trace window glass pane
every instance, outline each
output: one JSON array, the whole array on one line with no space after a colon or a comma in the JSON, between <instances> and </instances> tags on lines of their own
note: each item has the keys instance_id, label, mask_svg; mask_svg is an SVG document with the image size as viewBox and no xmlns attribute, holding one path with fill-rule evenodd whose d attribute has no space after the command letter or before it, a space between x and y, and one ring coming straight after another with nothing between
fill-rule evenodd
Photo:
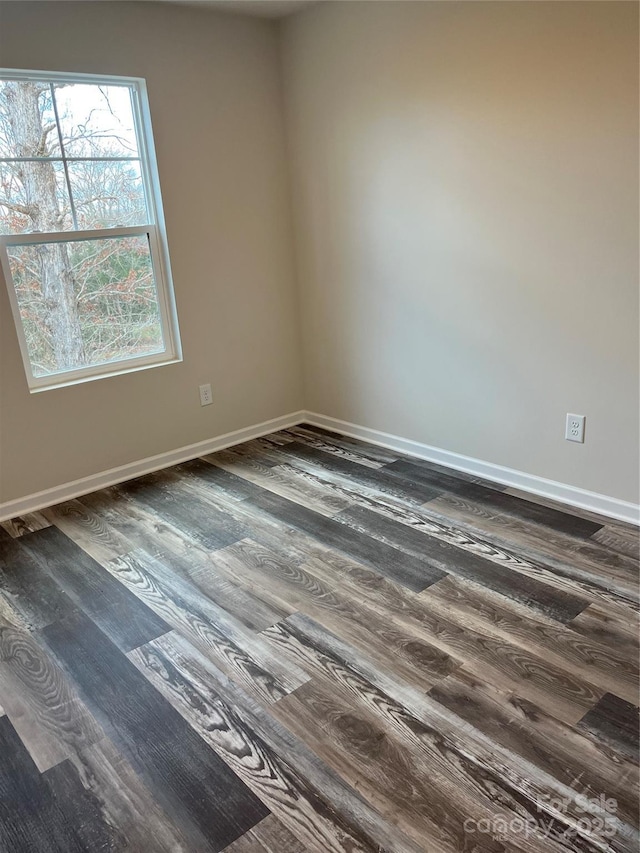
<instances>
[{"instance_id":1,"label":"window glass pane","mask_svg":"<svg viewBox=\"0 0 640 853\"><path fill-rule=\"evenodd\" d=\"M116 237L95 240L8 247L9 259L33 374L40 377L64 371L163 352L164 348L157 295L147 235L128 237Z\"/></svg>"},{"instance_id":2,"label":"window glass pane","mask_svg":"<svg viewBox=\"0 0 640 853\"><path fill-rule=\"evenodd\" d=\"M95 160L68 163L70 181L79 229L105 228L146 224L149 220L146 208L144 189L139 161Z\"/></svg>"},{"instance_id":3,"label":"window glass pane","mask_svg":"<svg viewBox=\"0 0 640 853\"><path fill-rule=\"evenodd\" d=\"M105 157L138 156L138 150L129 87L123 86L86 84L70 84L57 87L55 93L63 140L65 157Z\"/></svg>"},{"instance_id":4,"label":"window glass pane","mask_svg":"<svg viewBox=\"0 0 640 853\"><path fill-rule=\"evenodd\" d=\"M0 80L0 158L60 156L59 136L56 127L52 101L50 84L45 82ZM15 116L19 116L21 120L15 121Z\"/></svg>"},{"instance_id":5,"label":"window glass pane","mask_svg":"<svg viewBox=\"0 0 640 853\"><path fill-rule=\"evenodd\" d=\"M36 162L0 162L0 234L16 234L37 231L41 232L71 230L73 226L69 196L65 180L63 165L61 161L40 161Z\"/></svg>"}]
</instances>

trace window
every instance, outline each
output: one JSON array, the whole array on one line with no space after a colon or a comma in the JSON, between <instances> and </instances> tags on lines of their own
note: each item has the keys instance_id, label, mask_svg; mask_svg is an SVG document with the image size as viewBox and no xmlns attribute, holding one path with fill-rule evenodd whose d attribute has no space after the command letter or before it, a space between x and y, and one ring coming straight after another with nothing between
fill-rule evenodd
<instances>
[{"instance_id":1,"label":"window","mask_svg":"<svg viewBox=\"0 0 640 853\"><path fill-rule=\"evenodd\" d=\"M31 392L180 360L181 355L151 131L143 80L0 70L0 259L7 284L29 386Z\"/></svg>"}]
</instances>

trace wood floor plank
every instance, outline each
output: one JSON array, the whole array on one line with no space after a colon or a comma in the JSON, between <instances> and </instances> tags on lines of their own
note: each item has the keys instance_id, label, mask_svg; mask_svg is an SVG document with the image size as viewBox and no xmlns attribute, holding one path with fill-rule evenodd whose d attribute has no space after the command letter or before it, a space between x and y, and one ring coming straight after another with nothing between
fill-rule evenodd
<instances>
[{"instance_id":1,"label":"wood floor plank","mask_svg":"<svg viewBox=\"0 0 640 853\"><path fill-rule=\"evenodd\" d=\"M266 441L272 444L280 446L290 443L292 439L291 439L286 430L281 430L262 437L261 441Z\"/></svg>"},{"instance_id":2,"label":"wood floor plank","mask_svg":"<svg viewBox=\"0 0 640 853\"><path fill-rule=\"evenodd\" d=\"M384 543L372 541L367 535L359 533L338 522L325 518L286 499L272 494L266 494L251 501L251 505L299 529L334 549L372 567L379 572L393 578L410 589L420 591L444 576L443 572L429 566L426 562L398 550Z\"/></svg>"},{"instance_id":3,"label":"wood floor plank","mask_svg":"<svg viewBox=\"0 0 640 853\"><path fill-rule=\"evenodd\" d=\"M317 513L331 517L350 506L350 500L326 493L324 489L303 481L300 483L292 482L280 473L278 464L269 467L252 458L230 451L215 453L215 463L212 456L208 457L210 462L227 471L251 482L268 491L293 501Z\"/></svg>"},{"instance_id":4,"label":"wood floor plank","mask_svg":"<svg viewBox=\"0 0 640 853\"><path fill-rule=\"evenodd\" d=\"M160 695L106 636L83 614L78 613L43 629L42 634L48 646L78 685L93 714L151 788L156 797L179 825L186 826L190 835L200 835L201 850L220 851L267 815L269 811L202 740L165 699Z\"/></svg>"},{"instance_id":5,"label":"wood floor plank","mask_svg":"<svg viewBox=\"0 0 640 853\"><path fill-rule=\"evenodd\" d=\"M306 426L299 426L287 429L287 434L291 436L294 442L301 443L336 456L374 469L382 467L398 458L394 454L381 448L374 448L370 446L365 449L362 444L315 428Z\"/></svg>"},{"instance_id":6,"label":"wood floor plank","mask_svg":"<svg viewBox=\"0 0 640 853\"><path fill-rule=\"evenodd\" d=\"M267 817L235 842L225 849L224 853L307 853L307 848L272 814Z\"/></svg>"},{"instance_id":7,"label":"wood floor plank","mask_svg":"<svg viewBox=\"0 0 640 853\"><path fill-rule=\"evenodd\" d=\"M427 607L422 619L423 628L428 625L433 635L441 637L442 647L456 656L489 680L511 688L520 695L539 705L549 713L569 724L574 724L603 694L604 690L575 674L569 666L558 666L544 657L504 639L487 634L468 625L464 618L458 620L436 608Z\"/></svg>"},{"instance_id":8,"label":"wood floor plank","mask_svg":"<svg viewBox=\"0 0 640 853\"><path fill-rule=\"evenodd\" d=\"M586 538L578 537L506 514L487 510L478 504L473 504L453 495L444 495L424 505L431 513L440 506L446 507L445 512L454 523L480 524L484 532L506 537L521 550L533 551L544 556L541 560L557 569L570 568L574 563L576 569L583 572L591 571L597 576L631 582L636 577L640 562L638 558L619 553L598 542L596 537L604 528L600 527L593 536ZM569 554L573 559L566 565Z\"/></svg>"},{"instance_id":9,"label":"wood floor plank","mask_svg":"<svg viewBox=\"0 0 640 853\"><path fill-rule=\"evenodd\" d=\"M420 849L367 805L355 791L344 785L304 744L303 740L296 739L249 697L182 639L173 635L166 635L129 654L131 658L203 736L261 798L292 833L313 853L371 853L380 849L392 853L416 853Z\"/></svg>"},{"instance_id":10,"label":"wood floor plank","mask_svg":"<svg viewBox=\"0 0 640 853\"><path fill-rule=\"evenodd\" d=\"M624 562L624 557L592 544L592 540L580 540L561 535L510 516L486 513L453 495L446 495L422 505L421 511L427 518L444 525L454 526L462 533L476 537L502 550L518 554L519 558L556 578L555 585L568 591L575 591L591 600L616 603L622 600L638 609L638 591L634 579L638 569Z\"/></svg>"},{"instance_id":11,"label":"wood floor plank","mask_svg":"<svg viewBox=\"0 0 640 853\"><path fill-rule=\"evenodd\" d=\"M267 467L272 467L278 465L281 460L277 452L278 445L264 439L254 439L238 445L234 445L231 449L236 456L241 456Z\"/></svg>"},{"instance_id":12,"label":"wood floor plank","mask_svg":"<svg viewBox=\"0 0 640 853\"><path fill-rule=\"evenodd\" d=\"M13 538L18 538L26 533L46 528L50 523L44 514L40 512L34 512L25 514L0 523L0 526Z\"/></svg>"},{"instance_id":13,"label":"wood floor plank","mask_svg":"<svg viewBox=\"0 0 640 853\"><path fill-rule=\"evenodd\" d=\"M0 701L36 766L42 772L72 756L79 750L100 740L104 735L100 727L84 706L63 672L34 638L24 630L3 623L0 617Z\"/></svg>"},{"instance_id":14,"label":"wood floor plank","mask_svg":"<svg viewBox=\"0 0 640 853\"><path fill-rule=\"evenodd\" d=\"M402 459L427 470L454 477L464 481L478 483L503 492L507 488L501 484L479 478L462 471L443 466L428 460L406 455L388 448L348 437L313 425L302 424L286 431L288 435L301 436L298 440L309 442L312 438L319 439L326 444L328 452L335 452L335 447L344 448L358 455L376 461L380 467L396 461Z\"/></svg>"},{"instance_id":15,"label":"wood floor plank","mask_svg":"<svg viewBox=\"0 0 640 853\"><path fill-rule=\"evenodd\" d=\"M366 649L381 667L393 668L398 674L427 690L439 679L459 666L460 662L415 633L390 624L375 611L362 605L352 597L331 588L316 575L306 570L304 565L298 566L280 558L274 553L250 540L246 540L214 554L215 565L246 579L256 586L268 586L270 592L338 632L357 648Z\"/></svg>"},{"instance_id":16,"label":"wood floor plank","mask_svg":"<svg viewBox=\"0 0 640 853\"><path fill-rule=\"evenodd\" d=\"M400 629L415 631L422 640L454 658L471 665L485 677L514 690L568 723L575 723L600 697L604 691L585 680L575 676L568 668L559 667L503 638L487 635L466 624L464 618L458 620L430 605L428 595L412 593L360 566L332 561L330 573L341 572L341 591L365 603ZM326 570L317 558L309 558L304 568L321 578Z\"/></svg>"},{"instance_id":17,"label":"wood floor plank","mask_svg":"<svg viewBox=\"0 0 640 853\"><path fill-rule=\"evenodd\" d=\"M51 799L61 813L68 836L77 838L78 846L84 851L95 851L114 850L121 846L121 839L117 829L106 821L99 799L89 790L84 787L77 769L68 758L44 772L41 778L43 783L48 787Z\"/></svg>"},{"instance_id":18,"label":"wood floor plank","mask_svg":"<svg viewBox=\"0 0 640 853\"><path fill-rule=\"evenodd\" d=\"M425 505L424 509L431 513L442 505L447 507L445 514L451 514L455 523L466 517L474 524L479 525L488 533L505 536L524 553L533 552L539 561L562 573L572 569L575 577L594 575L595 579L600 578L629 584L633 590L633 581L638 575L639 559L618 553L600 544L594 537L583 539L575 537L507 515L486 512L478 505L470 512L472 505L455 497L445 495Z\"/></svg>"},{"instance_id":19,"label":"wood floor plank","mask_svg":"<svg viewBox=\"0 0 640 853\"><path fill-rule=\"evenodd\" d=\"M213 549L225 546L247 535L247 531L237 524L230 515L220 510L214 513L209 505L203 503L196 498L189 499L183 493L176 497L171 488L171 482L167 483L158 479L156 475L152 475L128 482L119 487L120 491L155 514L180 528L191 538L205 547Z\"/></svg>"},{"instance_id":20,"label":"wood floor plank","mask_svg":"<svg viewBox=\"0 0 640 853\"><path fill-rule=\"evenodd\" d=\"M397 476L418 484L422 484L433 489L437 489L441 493L453 493L471 497L476 495L479 499L486 494L489 501L491 492L503 492L498 485L488 481L481 481L451 470L443 466L437 466L427 461L413 458L402 457L387 465L384 469Z\"/></svg>"},{"instance_id":21,"label":"wood floor plank","mask_svg":"<svg viewBox=\"0 0 640 853\"><path fill-rule=\"evenodd\" d=\"M102 565L107 561L130 551L134 547L130 541L111 526L99 514L92 512L81 500L70 500L44 511L46 518L71 540L95 560Z\"/></svg>"},{"instance_id":22,"label":"wood floor plank","mask_svg":"<svg viewBox=\"0 0 640 853\"><path fill-rule=\"evenodd\" d=\"M116 491L108 489L106 496L93 495L83 498L86 513L96 519L98 524L107 526L125 537L130 546L128 551L140 549L168 564L174 573L196 587L206 598L215 602L242 621L248 627L259 631L287 615L291 609L274 608L257 596L219 576L212 569L208 552L205 547L189 538L187 534L133 505ZM199 486L203 480L188 475L186 485L195 483ZM209 494L204 488L191 488L190 493L198 495ZM202 466L209 470L217 470L203 461ZM182 489L186 484L182 477L179 482ZM241 522L249 519L246 515L241 517ZM102 564L109 568L107 559ZM120 556L127 552L121 551Z\"/></svg>"},{"instance_id":23,"label":"wood floor plank","mask_svg":"<svg viewBox=\"0 0 640 853\"><path fill-rule=\"evenodd\" d=\"M31 631L32 625L24 618L16 607L13 602L13 597L10 593L0 591L0 626L4 628L9 627L17 629L27 633Z\"/></svg>"},{"instance_id":24,"label":"wood floor plank","mask_svg":"<svg viewBox=\"0 0 640 853\"><path fill-rule=\"evenodd\" d=\"M540 619L530 608L514 606L474 584L449 576L423 592L432 606L437 603L443 607L444 612L459 614L477 630L491 635L500 636L521 647L533 651L542 658L562 667L570 667L572 672L604 690L610 690L631 701L638 696L639 671L637 657L604 646L550 620Z\"/></svg>"},{"instance_id":25,"label":"wood floor plank","mask_svg":"<svg viewBox=\"0 0 640 853\"><path fill-rule=\"evenodd\" d=\"M244 501L245 499L259 496L262 491L258 486L223 469L216 465L217 454L209 454L199 459L193 460L176 467L176 471L181 475L203 481L209 485L219 494L232 501Z\"/></svg>"},{"instance_id":26,"label":"wood floor plank","mask_svg":"<svg viewBox=\"0 0 640 853\"><path fill-rule=\"evenodd\" d=\"M416 457L399 454L397 459L403 459L409 462L414 466L421 469L427 474L434 475L438 484L442 484L446 481L440 478L445 476L454 478L453 487L455 489L455 480L461 480L468 483L473 483L495 491L503 492L507 490L506 486L496 481L488 480L465 472L461 470L451 468L447 466L436 463L429 460Z\"/></svg>"},{"instance_id":27,"label":"wood floor plank","mask_svg":"<svg viewBox=\"0 0 640 853\"><path fill-rule=\"evenodd\" d=\"M115 486L102 492L84 496L81 502L90 516L99 518L99 524L105 524L131 544L126 551L111 555L110 559L137 548L142 549L154 556L160 556L169 551L193 564L204 561L208 549L201 543L190 538L189 534L132 501Z\"/></svg>"},{"instance_id":28,"label":"wood floor plank","mask_svg":"<svg viewBox=\"0 0 640 853\"><path fill-rule=\"evenodd\" d=\"M606 548L611 549L623 555L631 557L637 561L640 557L640 538L637 530L632 533L624 533L620 532L612 525L605 525L590 538Z\"/></svg>"},{"instance_id":29,"label":"wood floor plank","mask_svg":"<svg viewBox=\"0 0 640 853\"><path fill-rule=\"evenodd\" d=\"M283 603L277 605L251 590L247 590L244 586L227 575L223 575L215 569L215 555L220 552L212 552L203 563L197 562L194 566L186 559L177 557L166 550L159 558L178 576L185 579L206 599L215 603L247 627L259 633L269 626L278 622L292 612L290 606Z\"/></svg>"},{"instance_id":30,"label":"wood floor plank","mask_svg":"<svg viewBox=\"0 0 640 853\"><path fill-rule=\"evenodd\" d=\"M36 851L47 853L84 853L85 848L57 804L21 742L8 717L0 717L0 806L0 849L12 853L32 853Z\"/></svg>"},{"instance_id":31,"label":"wood floor plank","mask_svg":"<svg viewBox=\"0 0 640 853\"><path fill-rule=\"evenodd\" d=\"M122 650L128 651L169 630L165 622L116 580L98 563L56 527L48 528L22 537L23 547L41 570L41 575L48 575L74 604L90 616Z\"/></svg>"},{"instance_id":32,"label":"wood floor plank","mask_svg":"<svg viewBox=\"0 0 640 853\"><path fill-rule=\"evenodd\" d=\"M432 501L419 508L366 488L353 489L347 478L318 477L317 472L288 465L279 467L280 472L293 479L306 479L347 498L358 506L425 533L431 537L490 561L513 572L516 580L523 575L558 590L561 598L564 593L572 600L616 602L621 596L637 606L638 598L636 579L638 572L629 565L620 566L619 554L611 556L606 550L560 534L553 534L558 543L552 547L562 558L521 546L522 538L520 529L525 527L527 536L535 526L504 516L509 528L517 527L515 541L495 535L464 523L459 525L434 510L439 501ZM568 553L576 556L569 564L566 559Z\"/></svg>"},{"instance_id":33,"label":"wood floor plank","mask_svg":"<svg viewBox=\"0 0 640 853\"><path fill-rule=\"evenodd\" d=\"M442 491L451 491L469 501L479 504L487 509L514 516L523 520L541 524L550 529L576 536L586 538L594 534L602 525L564 511L549 508L525 499L474 484L453 484L449 481L449 486ZM407 478L412 482L430 484L434 482L435 475L408 461L400 460L389 465L388 469Z\"/></svg>"},{"instance_id":34,"label":"wood floor plank","mask_svg":"<svg viewBox=\"0 0 640 853\"><path fill-rule=\"evenodd\" d=\"M90 500L93 510L77 500L60 505L47 513L54 523L104 567L109 568L110 560L149 545L153 548L151 553L170 566L173 573L189 582L207 599L216 603L240 620L248 627L258 632L285 617L291 611L271 607L212 570L207 550L159 522L150 533L151 519L138 511L132 515L118 512L109 502L101 502L95 499ZM127 538L118 530L126 530L131 538ZM136 520L141 524L136 530Z\"/></svg>"},{"instance_id":35,"label":"wood floor plank","mask_svg":"<svg viewBox=\"0 0 640 853\"><path fill-rule=\"evenodd\" d=\"M518 756L574 792L574 800L582 793L590 798L615 798L617 803L616 816L634 829L638 830L638 812L639 776L637 764L618 755L599 739L587 737L588 733L572 727L545 713L541 708L509 691L502 690L481 680L463 667L433 687L429 694L437 703L488 737L490 741ZM543 800L546 794L541 790L540 796Z\"/></svg>"},{"instance_id":36,"label":"wood floor plank","mask_svg":"<svg viewBox=\"0 0 640 853\"><path fill-rule=\"evenodd\" d=\"M208 481L204 478L190 477L181 483L180 488L192 491L205 501L211 502L214 507L225 500L230 488L234 493L233 503L227 501L226 506L238 521L251 529L253 538L273 550L280 552L286 542L283 555L286 559L295 561L299 564L305 561L307 555L314 554L331 562L336 558L339 562L341 558L339 553L331 550L329 545L302 530L288 524L280 517L256 510L254 504L264 492L230 473L224 472L229 479L225 484L224 490L219 489L215 482ZM256 489L256 493L246 500L235 499L244 496L243 483ZM358 495L354 490L351 495ZM241 486L236 490L237 483Z\"/></svg>"},{"instance_id":37,"label":"wood floor plank","mask_svg":"<svg viewBox=\"0 0 640 853\"><path fill-rule=\"evenodd\" d=\"M260 489L252 499L225 503L238 521L251 529L253 539L282 554L284 558L300 563L304 562L308 553L324 554L329 558L339 555L318 539L293 525L288 524L279 517L258 508L255 504L258 499L266 493ZM214 507L226 499L216 487L202 480L189 479L182 482L181 488L196 494L203 500L210 502ZM245 482L240 478L228 473L227 475L240 483ZM216 552L210 552L211 556Z\"/></svg>"},{"instance_id":38,"label":"wood floor plank","mask_svg":"<svg viewBox=\"0 0 640 853\"><path fill-rule=\"evenodd\" d=\"M465 626L428 607L428 602L418 599L409 591L397 586L359 564L346 560L328 550L311 548L304 563L304 570L329 583L339 577L341 593L347 592L352 599L365 602L384 617L388 624L390 619L395 621L400 631L410 628L418 633L422 641L434 646L455 659L462 659L481 669L487 676L512 689L568 722L576 722L598 699L603 692L585 679L576 678L568 668L546 664L543 656L534 655L503 638L482 637L481 632L466 630ZM286 551L304 551L304 542L292 539ZM278 544L271 541L268 547L278 553Z\"/></svg>"},{"instance_id":39,"label":"wood floor plank","mask_svg":"<svg viewBox=\"0 0 640 853\"><path fill-rule=\"evenodd\" d=\"M192 853L199 840L189 833L185 834L170 818L153 797L139 776L110 739L105 737L97 743L81 749L70 759L74 764L84 787L98 802L105 822L116 830L118 843L114 847L127 851L144 851L148 853Z\"/></svg>"},{"instance_id":40,"label":"wood floor plank","mask_svg":"<svg viewBox=\"0 0 640 853\"><path fill-rule=\"evenodd\" d=\"M451 800L446 805L432 771L429 776L429 793L414 779L413 768L421 762L414 755L411 763L401 748L387 740L382 730L338 698L340 688L324 689L315 680L278 705L275 711L277 718L299 737L304 737L318 755L339 773L344 780L363 795L383 816L393 821L416 841L439 853L461 849L464 835L461 821ZM488 846L480 845L475 849L486 850Z\"/></svg>"},{"instance_id":41,"label":"wood floor plank","mask_svg":"<svg viewBox=\"0 0 640 853\"><path fill-rule=\"evenodd\" d=\"M409 525L400 523L363 507L354 507L340 513L335 519L405 552L422 558L444 573L453 573L469 579L564 622L571 620L587 606L587 601L529 577L524 576L513 570L463 548L459 548L439 538L431 537L424 532Z\"/></svg>"},{"instance_id":42,"label":"wood floor plank","mask_svg":"<svg viewBox=\"0 0 640 853\"><path fill-rule=\"evenodd\" d=\"M135 551L111 562L108 568L129 590L143 601L164 620L186 636L207 654L215 658L225 671L256 695L269 702L276 701L305 682L308 676L289 662L278 660L267 644L217 604L200 596L197 589L173 574L170 567L142 551Z\"/></svg>"},{"instance_id":43,"label":"wood floor plank","mask_svg":"<svg viewBox=\"0 0 640 853\"><path fill-rule=\"evenodd\" d=\"M106 737L87 746L80 737L67 740L69 758L65 763L72 761L83 790L74 780L72 786L66 785L67 796L61 787L71 774L68 768L61 779L55 767L41 778L49 787L43 792L36 775L32 772L37 795L30 794L30 803L40 811L42 804L41 793L46 803L39 816L44 822L43 834L33 837L33 824L24 803L19 802L15 805L17 830L5 847L2 840L11 830L12 819L5 792L0 792L0 849L12 853L16 850L40 851L51 849L38 839L53 834L54 850L64 853L74 848L72 820L75 814L80 820L79 836L84 852L93 853L97 850L143 850L149 853L192 853L193 846L171 822L153 799L132 768ZM11 765L11 750L1 750L0 775ZM110 828L109 843L101 843L102 831L96 832L96 823ZM57 806L56 824L52 827L47 811L53 800ZM91 835L86 837L87 798L89 802ZM12 795L20 785L14 776L10 781ZM21 763L32 767L20 746ZM75 806L77 799L86 805L78 811ZM63 822L63 831L58 834L59 822ZM21 832L26 835L22 841L16 838Z\"/></svg>"},{"instance_id":44,"label":"wood floor plank","mask_svg":"<svg viewBox=\"0 0 640 853\"><path fill-rule=\"evenodd\" d=\"M415 594L355 563L331 556L328 569L325 554L309 554L304 568L320 580L334 578L341 592L360 602L364 602L398 630L416 631L426 644L434 646L455 659L468 662L489 678L515 690L568 722L576 722L588 708L596 702L604 692L583 679L577 678L568 669L546 664L544 658L533 654L502 638L487 636L466 626L464 621L453 620L438 610L429 607L428 596Z\"/></svg>"},{"instance_id":45,"label":"wood floor plank","mask_svg":"<svg viewBox=\"0 0 640 853\"><path fill-rule=\"evenodd\" d=\"M541 494L537 494L518 489L514 487L507 487L507 493L526 500L534 502L546 507L560 511L565 511L593 522L599 525L611 525L627 532L635 532L636 537L638 534L638 525L613 518L587 509L576 505L568 505Z\"/></svg>"},{"instance_id":46,"label":"wood floor plank","mask_svg":"<svg viewBox=\"0 0 640 853\"><path fill-rule=\"evenodd\" d=\"M313 679L273 708L274 714L297 735L305 732L315 751L366 797L386 818L392 818L402 830L429 849L441 851L460 851L471 842L478 853L496 849L494 839L481 833L468 832L466 821L491 820L495 813L495 799L499 799L501 811L508 819L520 815L535 821L536 808L532 803L528 814L525 799L514 800L504 789L497 794L494 779L486 776L459 756L455 762L447 762L436 749L430 749L408 729L397 727L395 719L384 721L368 712L361 702L351 700L342 688ZM568 849L559 832L544 839L534 833L526 839L511 838L504 846L504 850L549 853ZM581 839L583 846L595 852L595 847ZM492 791L492 798L483 797L483 790Z\"/></svg>"},{"instance_id":47,"label":"wood floor plank","mask_svg":"<svg viewBox=\"0 0 640 853\"><path fill-rule=\"evenodd\" d=\"M639 757L639 746L640 712L637 704L633 704L611 693L606 693L592 709L579 721L578 726L589 731L602 738L616 749L628 755L633 761L637 762Z\"/></svg>"},{"instance_id":48,"label":"wood floor plank","mask_svg":"<svg viewBox=\"0 0 640 853\"><path fill-rule=\"evenodd\" d=\"M297 462L307 462L318 468L349 477L352 481L366 485L386 494L418 504L432 499L443 493L443 489L422 483L417 483L395 473L392 466L398 463L375 469L325 451L314 448L300 442L292 442L283 451L293 456Z\"/></svg>"},{"instance_id":49,"label":"wood floor plank","mask_svg":"<svg viewBox=\"0 0 640 853\"><path fill-rule=\"evenodd\" d=\"M474 695L465 695L462 710L472 712L459 715L459 709L444 700L441 704L432 701L414 687L403 683L308 617L297 614L265 632L274 642L280 644L322 678L326 676L366 704L370 711L388 721L406 738L419 740L413 746L427 751L432 769L452 760L456 765L456 780L466 765L470 780L481 778L492 779L493 794L502 804L513 798L518 802L525 801L525 809L535 809L539 804L548 819L562 821L579 818L582 812L578 796L582 789L575 789L576 778L570 771L578 765L572 761L558 774L556 737L559 741L562 764L563 744L571 730L529 703L513 698L513 704L541 726L542 735L502 712L492 716L493 708L488 704L479 707L478 720L472 715L478 703ZM587 774L588 782L611 794L622 794L627 816L636 811L637 768L628 762L624 774L617 758L612 759L602 745L587 743L583 751L591 754L598 772ZM632 849L638 835L618 819L611 818L610 822L622 840L622 847ZM566 804L560 809L548 809L542 805L551 799L550 790L555 790L553 802ZM494 737L507 720L506 738ZM439 684L459 683L455 673ZM551 744L551 759L544 754L547 739ZM441 699L439 691L433 687L429 695ZM489 722L488 738L484 736L483 722ZM572 746L579 744L585 738L575 737ZM514 761L513 746L522 761ZM507 788L501 795L496 794L501 785ZM498 723L491 729L491 720L495 718ZM580 768L579 776L584 776L584 768ZM498 710L506 703L496 704Z\"/></svg>"},{"instance_id":50,"label":"wood floor plank","mask_svg":"<svg viewBox=\"0 0 640 853\"><path fill-rule=\"evenodd\" d=\"M25 624L38 629L67 615L75 610L75 604L44 571L22 544L22 539L13 539L6 533L6 539L0 538L0 598L4 597Z\"/></svg>"},{"instance_id":51,"label":"wood floor plank","mask_svg":"<svg viewBox=\"0 0 640 853\"><path fill-rule=\"evenodd\" d=\"M638 659L640 648L640 617L638 613L619 605L601 603L592 603L570 623L572 630L621 652L629 658Z\"/></svg>"},{"instance_id":52,"label":"wood floor plank","mask_svg":"<svg viewBox=\"0 0 640 853\"><path fill-rule=\"evenodd\" d=\"M351 504L361 504L368 506L373 502L380 500L403 508L416 509L421 505L416 501L403 495L386 492L382 493L373 485L353 480L349 475L320 466L291 454L283 454L282 463L277 466L277 471L293 483L304 484L309 484Z\"/></svg>"},{"instance_id":53,"label":"wood floor plank","mask_svg":"<svg viewBox=\"0 0 640 853\"><path fill-rule=\"evenodd\" d=\"M624 597L630 592L630 600L637 601L636 588L633 581L637 578L639 563L631 558L612 552L591 539L584 540L547 530L508 516L493 516L479 528L479 537L485 541L518 553L521 557L539 564L550 570L557 579L556 584L569 579L581 583L585 589L595 592L611 589L612 594ZM444 497L424 505L419 514L431 518L434 522L438 519L437 508L438 504L445 501ZM449 527L458 527L468 535L468 525L457 520L457 514L454 509L455 519L447 519ZM469 533L474 534L474 529L472 525Z\"/></svg>"}]
</instances>

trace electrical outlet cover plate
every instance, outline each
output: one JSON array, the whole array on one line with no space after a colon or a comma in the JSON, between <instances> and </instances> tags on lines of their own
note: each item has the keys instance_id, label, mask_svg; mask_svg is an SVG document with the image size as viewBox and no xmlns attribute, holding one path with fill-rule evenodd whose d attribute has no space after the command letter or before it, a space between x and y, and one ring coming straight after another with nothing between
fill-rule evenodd
<instances>
[{"instance_id":1,"label":"electrical outlet cover plate","mask_svg":"<svg viewBox=\"0 0 640 853\"><path fill-rule=\"evenodd\" d=\"M566 420L566 429L565 436L566 440L580 443L584 443L585 421L585 417L586 416L568 413Z\"/></svg>"},{"instance_id":2,"label":"electrical outlet cover plate","mask_svg":"<svg viewBox=\"0 0 640 853\"><path fill-rule=\"evenodd\" d=\"M204 384L199 386L200 402L202 406L206 406L212 404L213 400L212 397L211 384Z\"/></svg>"}]
</instances>

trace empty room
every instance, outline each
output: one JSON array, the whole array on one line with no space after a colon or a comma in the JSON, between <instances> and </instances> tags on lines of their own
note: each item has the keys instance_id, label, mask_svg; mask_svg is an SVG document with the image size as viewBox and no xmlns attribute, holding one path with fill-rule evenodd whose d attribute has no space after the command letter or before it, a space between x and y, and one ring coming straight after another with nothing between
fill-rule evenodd
<instances>
[{"instance_id":1,"label":"empty room","mask_svg":"<svg viewBox=\"0 0 640 853\"><path fill-rule=\"evenodd\" d=\"M0 853L638 853L639 835L640 385L639 3L630 0L0 0Z\"/></svg>"}]
</instances>

